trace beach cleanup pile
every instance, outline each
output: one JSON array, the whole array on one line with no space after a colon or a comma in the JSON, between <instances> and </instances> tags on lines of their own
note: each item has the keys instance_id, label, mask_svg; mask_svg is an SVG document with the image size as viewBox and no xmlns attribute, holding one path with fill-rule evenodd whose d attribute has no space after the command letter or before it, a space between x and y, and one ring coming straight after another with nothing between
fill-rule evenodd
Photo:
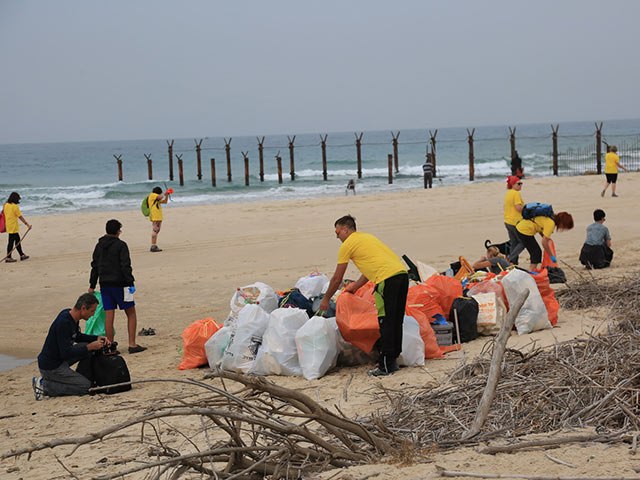
<instances>
[{"instance_id":1,"label":"beach cleanup pile","mask_svg":"<svg viewBox=\"0 0 640 480\"><path fill-rule=\"evenodd\" d=\"M317 310L330 281L325 274L314 272L300 278L292 290L277 292L266 283L256 282L237 289L230 299L230 314L221 326L210 318L194 322L183 331L183 360L178 369L188 369L207 365L226 371L257 375L303 376L309 380L319 379L335 366L352 366L371 363L377 359L376 343L380 337L378 317L373 294L375 285L370 281L353 294L342 290L336 293L327 312ZM548 270L531 273L515 268L498 274L475 272L460 278L433 273L424 281L413 282L408 291L403 328L403 346L398 362L400 366L423 366L425 359L441 358L448 352L461 349L461 343L470 341L481 335L494 335L499 331L511 302L525 289L530 292L514 323L519 335L552 327L557 323L559 306L549 282Z\"/></svg>"}]
</instances>

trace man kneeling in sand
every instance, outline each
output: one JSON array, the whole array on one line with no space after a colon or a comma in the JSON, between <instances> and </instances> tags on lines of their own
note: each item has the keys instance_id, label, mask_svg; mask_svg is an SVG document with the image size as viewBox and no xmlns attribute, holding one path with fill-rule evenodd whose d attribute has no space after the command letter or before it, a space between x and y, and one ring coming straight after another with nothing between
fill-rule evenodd
<instances>
[{"instance_id":1,"label":"man kneeling in sand","mask_svg":"<svg viewBox=\"0 0 640 480\"><path fill-rule=\"evenodd\" d=\"M79 297L73 308L62 310L52 324L46 338L41 352L38 357L38 365L42 377L33 377L32 384L36 400L41 400L44 396L85 395L92 385L90 380L69 367L75 363L89 356L91 351L99 350L104 346L112 344L106 337L82 334L79 325L80 320L87 320L93 316L98 304L98 300L93 294L85 293Z\"/></svg>"}]
</instances>

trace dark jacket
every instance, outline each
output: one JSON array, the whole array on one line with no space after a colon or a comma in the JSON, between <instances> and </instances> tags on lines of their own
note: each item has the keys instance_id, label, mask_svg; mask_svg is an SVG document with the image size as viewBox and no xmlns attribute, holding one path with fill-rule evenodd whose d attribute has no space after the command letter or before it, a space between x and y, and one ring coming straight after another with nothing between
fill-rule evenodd
<instances>
[{"instance_id":1,"label":"dark jacket","mask_svg":"<svg viewBox=\"0 0 640 480\"><path fill-rule=\"evenodd\" d=\"M94 341L99 337L92 335L86 335L81 333L78 325L70 314L70 309L62 310L52 324L50 328L41 352L38 357L38 365L41 370L53 370L57 368L66 360L70 365L75 361L88 355L88 350L86 344Z\"/></svg>"},{"instance_id":2,"label":"dark jacket","mask_svg":"<svg viewBox=\"0 0 640 480\"><path fill-rule=\"evenodd\" d=\"M128 247L126 243L118 238L113 236L106 235L100 238L94 250L91 265L90 284L90 288L95 288L99 278L100 286L126 287L134 285L134 278L132 272L131 262Z\"/></svg>"}]
</instances>

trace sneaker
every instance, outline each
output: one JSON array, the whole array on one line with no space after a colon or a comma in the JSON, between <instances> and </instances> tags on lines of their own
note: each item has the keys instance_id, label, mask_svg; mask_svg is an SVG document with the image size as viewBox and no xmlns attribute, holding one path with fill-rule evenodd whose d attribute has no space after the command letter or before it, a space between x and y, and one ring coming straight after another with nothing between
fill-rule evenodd
<instances>
[{"instance_id":1,"label":"sneaker","mask_svg":"<svg viewBox=\"0 0 640 480\"><path fill-rule=\"evenodd\" d=\"M152 245L150 249L150 252L160 252L163 250L156 245Z\"/></svg>"},{"instance_id":2,"label":"sneaker","mask_svg":"<svg viewBox=\"0 0 640 480\"><path fill-rule=\"evenodd\" d=\"M613 192L612 197L618 197L618 195L614 193Z\"/></svg>"},{"instance_id":3,"label":"sneaker","mask_svg":"<svg viewBox=\"0 0 640 480\"><path fill-rule=\"evenodd\" d=\"M8 263L14 263L18 261L10 257L6 257L8 258L5 258L5 262Z\"/></svg>"},{"instance_id":4,"label":"sneaker","mask_svg":"<svg viewBox=\"0 0 640 480\"><path fill-rule=\"evenodd\" d=\"M606 190L602 190L601 195L601 197L604 197L605 193Z\"/></svg>"},{"instance_id":5,"label":"sneaker","mask_svg":"<svg viewBox=\"0 0 640 480\"><path fill-rule=\"evenodd\" d=\"M21 255L20 258L21 262L22 261L26 260L30 258L28 255Z\"/></svg>"},{"instance_id":6,"label":"sneaker","mask_svg":"<svg viewBox=\"0 0 640 480\"><path fill-rule=\"evenodd\" d=\"M133 354L145 351L148 348L138 345L134 346L136 347L129 347L128 350L129 354Z\"/></svg>"},{"instance_id":7,"label":"sneaker","mask_svg":"<svg viewBox=\"0 0 640 480\"><path fill-rule=\"evenodd\" d=\"M368 371L368 375L377 377L382 376L387 376L392 374L395 372L390 372L380 368L381 367L376 367L375 369L371 370Z\"/></svg>"},{"instance_id":8,"label":"sneaker","mask_svg":"<svg viewBox=\"0 0 640 480\"><path fill-rule=\"evenodd\" d=\"M38 401L42 400L45 394L44 391L43 382L43 378L41 377L35 377L35 375L32 379L32 387L34 392L35 400Z\"/></svg>"}]
</instances>

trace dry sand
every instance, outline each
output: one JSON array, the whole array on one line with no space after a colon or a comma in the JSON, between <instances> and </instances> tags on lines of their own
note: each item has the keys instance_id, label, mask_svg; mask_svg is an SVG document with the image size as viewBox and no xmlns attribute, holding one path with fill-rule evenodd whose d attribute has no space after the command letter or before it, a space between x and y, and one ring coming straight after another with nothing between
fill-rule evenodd
<instances>
[{"instance_id":1,"label":"dry sand","mask_svg":"<svg viewBox=\"0 0 640 480\"><path fill-rule=\"evenodd\" d=\"M261 203L218 205L165 209L165 220L159 241L163 253L149 253L150 223L137 211L28 217L34 228L23 245L31 260L0 266L0 352L23 358L36 358L52 319L87 289L91 253L107 219L118 218L123 224L122 238L130 247L137 289L138 328L155 327L157 336L138 338L149 350L139 355L125 355L133 379L158 378L202 378L203 370L177 371L182 330L196 319L212 317L221 324L229 311L229 301L236 287L262 280L278 290L292 287L298 278L317 268L330 276L335 266L339 242L333 234L333 220L349 212L357 218L359 230L376 234L396 252L444 269L461 254L472 262L483 254L484 240L503 241L507 238L502 219L503 181L371 196L343 197ZM80 436L120 421L188 390L192 387L145 383L126 393L112 396L54 398L35 402L29 379L38 373L36 362L0 374L2 404L0 438L0 452L57 438ZM554 235L558 257L577 270L565 269L570 278L584 273L577 256L595 208L605 209L616 255L612 269L594 272L596 276L613 278L637 269L640 262L640 232L636 211L640 202L639 173L621 175L618 198L601 198L602 176L526 179L522 192L525 201L551 202L556 211L567 210L574 215L576 229ZM378 478L417 478L434 473L436 463L452 470L557 475L634 475L633 467L640 464L624 444L607 448L599 443L553 449L552 455L578 467L570 468L550 461L542 451L486 456L471 447L433 455L434 462L406 467L384 463L357 467L332 478L359 478L378 471ZM301 388L330 407L336 405L349 416L386 408L385 400L371 395L379 383L392 388L443 381L464 355L476 356L487 340L480 338L442 360L428 360L424 368L406 368L391 377L380 379L366 377L367 367L343 368L313 382L291 377L269 377L275 382L293 388ZM100 468L106 473L123 467L116 461L149 458L138 442L140 429L128 429L119 440L82 447L71 456L66 446L0 462L0 478L13 479L73 478L55 459L54 453L80 478L87 478L81 472L106 457ZM561 312L557 328L510 339L510 346L522 348L534 339L543 344L576 337L607 324L596 312ZM124 313L116 313L116 339L126 346L126 323ZM351 264L346 275L353 279L359 274ZM334 476L336 471L324 473L323 478ZM350 384L345 401L345 385Z\"/></svg>"}]
</instances>

